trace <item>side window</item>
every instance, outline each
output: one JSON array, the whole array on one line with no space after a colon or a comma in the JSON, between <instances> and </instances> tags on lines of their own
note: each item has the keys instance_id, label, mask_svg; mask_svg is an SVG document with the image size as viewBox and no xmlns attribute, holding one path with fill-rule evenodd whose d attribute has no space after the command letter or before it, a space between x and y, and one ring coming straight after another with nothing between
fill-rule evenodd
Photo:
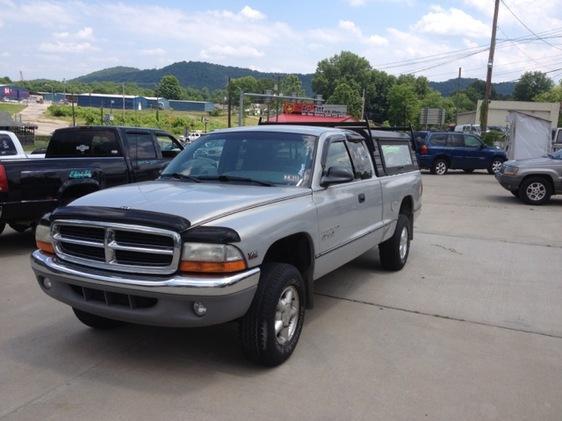
<instances>
[{"instance_id":1,"label":"side window","mask_svg":"<svg viewBox=\"0 0 562 421\"><path fill-rule=\"evenodd\" d=\"M364 141L348 141L347 144L352 160L355 170L355 178L360 179L367 179L372 178L373 174L373 167L372 162L370 158L369 153Z\"/></svg>"},{"instance_id":2,"label":"side window","mask_svg":"<svg viewBox=\"0 0 562 421\"><path fill-rule=\"evenodd\" d=\"M329 144L328 150L327 154L325 167L326 171L331 167L337 166L345 168L352 172L353 168L347 149L343 140L339 140Z\"/></svg>"},{"instance_id":3,"label":"side window","mask_svg":"<svg viewBox=\"0 0 562 421\"><path fill-rule=\"evenodd\" d=\"M464 136L461 134L450 134L448 138L448 146L453 147L464 147L465 145L464 140Z\"/></svg>"},{"instance_id":4,"label":"side window","mask_svg":"<svg viewBox=\"0 0 562 421\"><path fill-rule=\"evenodd\" d=\"M468 147L473 148L480 147L481 145L481 143L479 139L472 135L465 135L465 146Z\"/></svg>"},{"instance_id":5,"label":"side window","mask_svg":"<svg viewBox=\"0 0 562 421\"><path fill-rule=\"evenodd\" d=\"M430 141L431 145L434 146L447 146L447 141L448 135L446 134L435 134L431 136Z\"/></svg>"},{"instance_id":6,"label":"side window","mask_svg":"<svg viewBox=\"0 0 562 421\"><path fill-rule=\"evenodd\" d=\"M11 139L8 135L0 135L0 156L16 155L16 149Z\"/></svg>"},{"instance_id":7,"label":"side window","mask_svg":"<svg viewBox=\"0 0 562 421\"><path fill-rule=\"evenodd\" d=\"M557 136L556 143L561 144L562 144L562 130L559 130Z\"/></svg>"},{"instance_id":8,"label":"side window","mask_svg":"<svg viewBox=\"0 0 562 421\"><path fill-rule=\"evenodd\" d=\"M407 144L382 144L381 148L383 155L386 169L389 169L405 167L409 167L413 165L412 157L410 151L410 146Z\"/></svg>"},{"instance_id":9,"label":"side window","mask_svg":"<svg viewBox=\"0 0 562 421\"><path fill-rule=\"evenodd\" d=\"M152 134L148 133L127 133L127 137L129 148L130 156L133 160L137 160L156 159L157 156L153 140Z\"/></svg>"},{"instance_id":10,"label":"side window","mask_svg":"<svg viewBox=\"0 0 562 421\"><path fill-rule=\"evenodd\" d=\"M164 158L169 158L174 157L182 150L177 144L174 139L169 136L161 134L156 135L158 147L159 147Z\"/></svg>"}]
</instances>

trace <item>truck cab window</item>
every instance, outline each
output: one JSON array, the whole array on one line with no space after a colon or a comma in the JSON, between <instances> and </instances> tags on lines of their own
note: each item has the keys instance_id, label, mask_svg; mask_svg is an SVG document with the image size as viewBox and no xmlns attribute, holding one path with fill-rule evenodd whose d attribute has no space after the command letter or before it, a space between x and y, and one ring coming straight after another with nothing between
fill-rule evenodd
<instances>
[{"instance_id":1,"label":"truck cab window","mask_svg":"<svg viewBox=\"0 0 562 421\"><path fill-rule=\"evenodd\" d=\"M335 166L345 168L352 172L353 172L353 168L350 157L348 153L347 149L343 140L330 143L328 147L328 152L326 158L325 169L326 171L331 167Z\"/></svg>"},{"instance_id":2,"label":"truck cab window","mask_svg":"<svg viewBox=\"0 0 562 421\"><path fill-rule=\"evenodd\" d=\"M156 151L152 135L151 133L128 133L127 137L129 145L129 154L133 160L143 160L156 159L157 157Z\"/></svg>"},{"instance_id":3,"label":"truck cab window","mask_svg":"<svg viewBox=\"0 0 562 421\"><path fill-rule=\"evenodd\" d=\"M9 136L5 135L0 135L0 156L16 155L17 152L15 146Z\"/></svg>"},{"instance_id":4,"label":"truck cab window","mask_svg":"<svg viewBox=\"0 0 562 421\"><path fill-rule=\"evenodd\" d=\"M360 179L367 179L372 178L373 174L373 167L372 162L370 158L369 153L364 141L348 141L347 144L352 160L353 164L355 168L355 178Z\"/></svg>"},{"instance_id":5,"label":"truck cab window","mask_svg":"<svg viewBox=\"0 0 562 421\"><path fill-rule=\"evenodd\" d=\"M181 150L180 146L177 143L172 137L161 134L156 135L157 144L161 151L163 158L172 158L176 156Z\"/></svg>"}]
</instances>

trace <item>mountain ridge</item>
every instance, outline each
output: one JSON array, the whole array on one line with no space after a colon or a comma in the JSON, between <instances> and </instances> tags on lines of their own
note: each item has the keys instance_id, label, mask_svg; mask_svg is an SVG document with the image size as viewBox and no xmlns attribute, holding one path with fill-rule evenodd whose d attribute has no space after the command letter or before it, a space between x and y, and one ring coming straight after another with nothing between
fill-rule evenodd
<instances>
[{"instance_id":1,"label":"mountain ridge","mask_svg":"<svg viewBox=\"0 0 562 421\"><path fill-rule=\"evenodd\" d=\"M142 87L151 88L157 85L163 76L169 74L175 75L183 86L201 89L206 87L210 90L222 89L226 87L228 77L235 78L246 76L252 76L258 79L282 77L288 73L263 72L246 68L195 61L180 61L161 68L146 69L124 66L118 66L100 70L76 78L71 81L84 83L101 82L113 82L118 83L133 82ZM455 78L446 81L436 82L430 81L430 86L445 96L453 95L458 89L464 90L471 84L480 79L472 78L463 78L459 80ZM513 92L515 82L503 82L493 84L497 94L504 96L510 96ZM301 80L306 95L313 96L312 84L313 74L305 74L295 73Z\"/></svg>"}]
</instances>

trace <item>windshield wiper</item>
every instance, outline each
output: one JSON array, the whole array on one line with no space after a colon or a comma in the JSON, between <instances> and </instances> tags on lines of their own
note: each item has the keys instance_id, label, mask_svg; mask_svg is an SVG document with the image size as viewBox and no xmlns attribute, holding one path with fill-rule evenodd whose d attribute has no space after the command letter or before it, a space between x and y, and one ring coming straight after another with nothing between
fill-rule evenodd
<instances>
[{"instance_id":1,"label":"windshield wiper","mask_svg":"<svg viewBox=\"0 0 562 421\"><path fill-rule=\"evenodd\" d=\"M206 180L216 180L224 182L238 181L241 182L249 182L264 186L269 186L267 187L275 186L275 184L268 182L260 180L247 177L234 176L230 175L218 175L220 176L201 177L201 179Z\"/></svg>"},{"instance_id":2,"label":"windshield wiper","mask_svg":"<svg viewBox=\"0 0 562 421\"><path fill-rule=\"evenodd\" d=\"M200 183L202 181L198 178L193 176L181 174L182 173L169 173L167 174L163 174L162 173L161 178L172 178L180 180L185 180L192 181L196 183Z\"/></svg>"}]
</instances>

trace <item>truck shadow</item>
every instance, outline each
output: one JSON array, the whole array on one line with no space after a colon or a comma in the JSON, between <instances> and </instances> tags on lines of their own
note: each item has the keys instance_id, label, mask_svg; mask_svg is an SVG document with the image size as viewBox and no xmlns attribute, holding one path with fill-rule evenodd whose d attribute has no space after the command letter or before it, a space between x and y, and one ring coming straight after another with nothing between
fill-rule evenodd
<instances>
[{"instance_id":1,"label":"truck shadow","mask_svg":"<svg viewBox=\"0 0 562 421\"><path fill-rule=\"evenodd\" d=\"M35 243L33 234L31 230L28 230L23 233L18 233L12 230L8 226L0 236L0 256L16 255L33 251L35 248Z\"/></svg>"},{"instance_id":2,"label":"truck shadow","mask_svg":"<svg viewBox=\"0 0 562 421\"><path fill-rule=\"evenodd\" d=\"M488 202L499 204L514 205L518 205L524 207L531 208L535 209L542 208L546 209L550 207L562 207L562 196L552 196L549 202L542 205L530 205L523 202L518 198L507 192L506 191L507 195L488 195L483 198Z\"/></svg>"}]
</instances>

